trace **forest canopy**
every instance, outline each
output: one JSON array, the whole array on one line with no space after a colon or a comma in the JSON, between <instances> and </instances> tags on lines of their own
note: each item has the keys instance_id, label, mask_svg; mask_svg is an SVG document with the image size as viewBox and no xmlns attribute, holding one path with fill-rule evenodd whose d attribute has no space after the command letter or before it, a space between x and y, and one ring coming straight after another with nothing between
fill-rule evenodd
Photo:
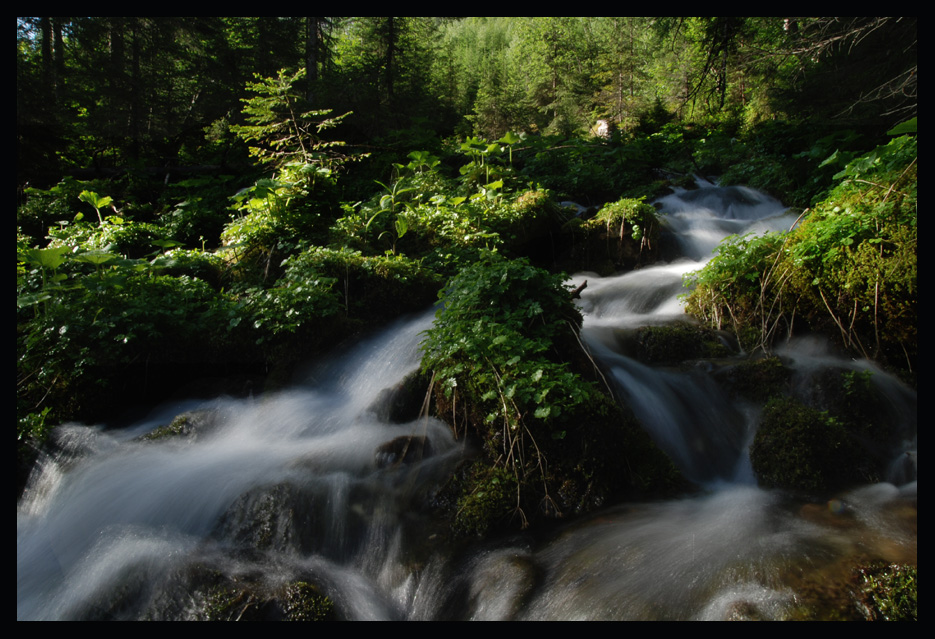
<instances>
[{"instance_id":1,"label":"forest canopy","mask_svg":"<svg viewBox=\"0 0 935 639\"><path fill-rule=\"evenodd\" d=\"M17 183L47 186L69 171L122 167L134 163L154 167L244 163L244 150L229 127L243 124L240 105L250 83L285 69L306 69L302 90L310 108L352 114L341 131L348 144L383 147L417 146L425 137L472 136L495 140L509 131L584 136L605 121L614 132L650 131L668 121L721 123L739 131L764 121L816 119L850 127L873 126L885 129L917 114L916 18L608 18L231 17L167 18L153 17L17 18Z\"/></svg>"}]
</instances>

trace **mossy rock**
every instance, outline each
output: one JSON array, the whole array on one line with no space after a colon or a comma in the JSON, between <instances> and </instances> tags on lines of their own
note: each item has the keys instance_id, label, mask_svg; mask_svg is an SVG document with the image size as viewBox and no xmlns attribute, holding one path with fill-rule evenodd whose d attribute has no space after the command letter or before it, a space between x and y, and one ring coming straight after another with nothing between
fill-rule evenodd
<instances>
[{"instance_id":1,"label":"mossy rock","mask_svg":"<svg viewBox=\"0 0 935 639\"><path fill-rule=\"evenodd\" d=\"M641 327L637 333L636 358L645 363L652 364L675 364L692 359L728 357L732 353L714 330L681 322L669 325Z\"/></svg>"},{"instance_id":2,"label":"mossy rock","mask_svg":"<svg viewBox=\"0 0 935 639\"><path fill-rule=\"evenodd\" d=\"M291 621L324 621L335 620L336 614L333 601L321 592L317 586L301 581L294 581L286 585L278 597L284 620Z\"/></svg>"},{"instance_id":3,"label":"mossy rock","mask_svg":"<svg viewBox=\"0 0 935 639\"><path fill-rule=\"evenodd\" d=\"M756 402L765 402L772 397L784 395L788 390L789 382L792 376L791 372L778 357L772 356L744 360L727 368L718 376L731 393Z\"/></svg>"},{"instance_id":4,"label":"mossy rock","mask_svg":"<svg viewBox=\"0 0 935 639\"><path fill-rule=\"evenodd\" d=\"M266 591L262 586L229 581L225 581L211 588L206 597L203 609L203 618L210 621L326 621L337 619L333 601L322 593L318 587L303 581L291 581L273 592Z\"/></svg>"},{"instance_id":5,"label":"mossy rock","mask_svg":"<svg viewBox=\"0 0 935 639\"><path fill-rule=\"evenodd\" d=\"M509 262L493 255L488 262L474 265L452 280L446 290L445 308L427 334L423 370L435 372L436 416L451 423L453 430L476 438L480 455L474 470L464 476L458 510L463 521L455 523L457 533L484 534L515 512L518 525L591 511L613 500L669 490L680 475L642 429L634 417L615 402L601 384L593 361L585 354L577 335L582 317L560 279L519 260ZM513 491L504 491L505 478L511 478Z\"/></svg>"},{"instance_id":6,"label":"mossy rock","mask_svg":"<svg viewBox=\"0 0 935 639\"><path fill-rule=\"evenodd\" d=\"M426 399L426 395L431 383L431 376L419 371L414 371L397 384L382 390L367 409L379 419L391 423L399 424L413 421L419 417Z\"/></svg>"},{"instance_id":7,"label":"mossy rock","mask_svg":"<svg viewBox=\"0 0 935 639\"><path fill-rule=\"evenodd\" d=\"M475 460L460 471L445 490L455 495L454 510L451 519L451 530L455 538L468 537L484 537L493 532L505 530L517 506L516 479L503 467L489 466L481 460Z\"/></svg>"},{"instance_id":8,"label":"mossy rock","mask_svg":"<svg viewBox=\"0 0 935 639\"><path fill-rule=\"evenodd\" d=\"M870 369L860 371L843 368L828 368L812 376L802 392L803 401L821 410L825 410L846 424L851 431L881 443L892 440L895 435L888 426L891 420L889 412L891 408L886 400L873 384L873 373Z\"/></svg>"},{"instance_id":9,"label":"mossy rock","mask_svg":"<svg viewBox=\"0 0 935 639\"><path fill-rule=\"evenodd\" d=\"M140 438L145 441L156 441L171 438L181 438L193 440L216 426L218 414L212 411L188 411L177 416L167 425L158 427Z\"/></svg>"},{"instance_id":10,"label":"mossy rock","mask_svg":"<svg viewBox=\"0 0 935 639\"><path fill-rule=\"evenodd\" d=\"M766 404L750 453L753 469L761 485L771 488L779 488L811 494L822 493L855 484L876 481L875 469L878 463L858 445L841 421L828 414L789 398L775 398Z\"/></svg>"},{"instance_id":11,"label":"mossy rock","mask_svg":"<svg viewBox=\"0 0 935 639\"><path fill-rule=\"evenodd\" d=\"M607 395L595 393L591 400L557 421L529 419L525 427L534 435L535 446L526 438L520 456L527 460L526 467L505 467L498 459L497 452L504 445L498 429L491 429L480 441L481 455L457 473L436 499L436 505L448 511L453 537L483 536L588 513L619 500L666 497L686 489L688 484L669 457L658 448L633 415Z\"/></svg>"},{"instance_id":12,"label":"mossy rock","mask_svg":"<svg viewBox=\"0 0 935 639\"><path fill-rule=\"evenodd\" d=\"M550 431L560 433L562 438L539 438L549 461L548 485L556 509L555 516L578 515L593 511L616 500L668 496L686 487L686 482L672 461L652 440L632 413L609 396L597 392L592 400L550 427Z\"/></svg>"}]
</instances>

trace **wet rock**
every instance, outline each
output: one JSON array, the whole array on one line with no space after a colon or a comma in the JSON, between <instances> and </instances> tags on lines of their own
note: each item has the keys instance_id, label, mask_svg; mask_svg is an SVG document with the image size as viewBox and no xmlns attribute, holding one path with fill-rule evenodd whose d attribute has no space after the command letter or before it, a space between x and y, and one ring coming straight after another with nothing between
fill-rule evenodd
<instances>
[{"instance_id":1,"label":"wet rock","mask_svg":"<svg viewBox=\"0 0 935 639\"><path fill-rule=\"evenodd\" d=\"M432 446L427 436L414 436L401 436L383 444L375 450L375 461L378 468L385 468L401 464L411 464L433 455Z\"/></svg>"},{"instance_id":2,"label":"wet rock","mask_svg":"<svg viewBox=\"0 0 935 639\"><path fill-rule=\"evenodd\" d=\"M368 409L372 413L381 421L398 424L410 422L418 418L426 398L426 391L429 386L429 378L420 372L416 371L403 379L399 384L381 391Z\"/></svg>"},{"instance_id":3,"label":"wet rock","mask_svg":"<svg viewBox=\"0 0 935 639\"><path fill-rule=\"evenodd\" d=\"M218 413L210 410L188 411L177 416L167 425L156 428L141 438L146 441L160 440L170 437L179 437L191 440L195 439L216 427L218 422Z\"/></svg>"}]
</instances>

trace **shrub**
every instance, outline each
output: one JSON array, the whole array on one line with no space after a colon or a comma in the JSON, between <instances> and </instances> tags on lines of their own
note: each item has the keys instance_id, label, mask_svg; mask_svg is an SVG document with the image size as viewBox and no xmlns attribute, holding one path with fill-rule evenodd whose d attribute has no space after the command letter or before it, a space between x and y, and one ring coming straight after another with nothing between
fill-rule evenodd
<instances>
[{"instance_id":1,"label":"shrub","mask_svg":"<svg viewBox=\"0 0 935 639\"><path fill-rule=\"evenodd\" d=\"M686 310L714 327L730 326L745 348L763 347L768 349L783 327L792 330L794 320L837 338L843 346L864 357L914 371L917 354L917 244L916 143L906 135L851 161L834 177L841 182L805 217L801 225L789 233L727 237L704 268L685 277L686 286L692 289L686 298Z\"/></svg>"},{"instance_id":2,"label":"shrub","mask_svg":"<svg viewBox=\"0 0 935 639\"><path fill-rule=\"evenodd\" d=\"M122 388L121 399L125 401L146 388L147 369L189 362L211 362L228 339L229 318L237 311L206 283L196 279L155 275L143 264L110 260L90 274L77 273L64 284L44 289L48 298L37 313L24 308L19 316L17 342L18 400L37 407L52 406L54 419L82 417L102 407L102 401L117 406L112 393Z\"/></svg>"},{"instance_id":3,"label":"shrub","mask_svg":"<svg viewBox=\"0 0 935 639\"><path fill-rule=\"evenodd\" d=\"M441 294L444 304L423 343L422 371L433 372L439 416L450 420L457 434L469 432L480 440L486 466L505 470L513 479L515 508L523 524L533 515L553 516L590 510L622 492L672 488L677 475L669 460L653 446L634 418L603 393L595 380L595 369L576 338L582 319L560 277L530 265L526 259L508 260L492 253L453 278ZM464 500L474 491L489 492L469 482L465 487ZM632 472L620 472L623 460ZM502 494L495 503L505 504Z\"/></svg>"},{"instance_id":4,"label":"shrub","mask_svg":"<svg viewBox=\"0 0 935 639\"><path fill-rule=\"evenodd\" d=\"M774 283L778 277L776 266L785 238L781 233L768 233L761 235L728 236L718 247L716 255L699 271L688 273L684 278L685 287L691 289L685 298L686 311L716 329L729 328L735 333L742 348L749 350L768 345L785 319L781 296L775 295Z\"/></svg>"}]
</instances>

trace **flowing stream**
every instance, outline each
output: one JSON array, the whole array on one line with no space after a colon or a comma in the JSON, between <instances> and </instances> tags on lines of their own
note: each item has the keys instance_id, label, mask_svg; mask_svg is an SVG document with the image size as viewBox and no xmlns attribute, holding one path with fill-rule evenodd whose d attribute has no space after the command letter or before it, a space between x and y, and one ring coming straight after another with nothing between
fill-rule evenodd
<instances>
[{"instance_id":1,"label":"flowing stream","mask_svg":"<svg viewBox=\"0 0 935 639\"><path fill-rule=\"evenodd\" d=\"M479 546L450 548L420 507L465 452L444 424L429 417L406 424L389 424L376 408L381 392L418 367L420 333L431 325L433 312L409 318L304 373L290 390L253 399L220 398L161 407L133 427L117 430L66 424L55 430L55 452L44 456L17 508L17 619L199 619L217 583L248 583L270 591L289 581L315 582L333 601L339 617L353 620L464 619L568 620L785 618L801 590L844 581L852 556L916 563L916 394L867 362L841 359L815 341L790 342L781 353L804 385L814 369L829 365L875 371L872 379L892 404L892 417L905 434L905 447L890 452L894 467L887 482L853 489L824 504L805 503L755 485L748 455L759 407L731 401L702 364L694 370L646 366L620 352L615 335L644 325L669 323L681 317L682 275L700 267L725 235L788 228L794 221L779 202L742 187L721 188L702 182L701 188L665 196L658 203L684 258L612 277L578 274L572 283L589 280L580 302L586 318L582 335L653 438L703 491L670 501L616 505L535 539L523 534ZM187 409L197 416L189 436L143 441L138 437ZM394 443L409 435L431 443L424 456L401 464Z\"/></svg>"}]
</instances>

